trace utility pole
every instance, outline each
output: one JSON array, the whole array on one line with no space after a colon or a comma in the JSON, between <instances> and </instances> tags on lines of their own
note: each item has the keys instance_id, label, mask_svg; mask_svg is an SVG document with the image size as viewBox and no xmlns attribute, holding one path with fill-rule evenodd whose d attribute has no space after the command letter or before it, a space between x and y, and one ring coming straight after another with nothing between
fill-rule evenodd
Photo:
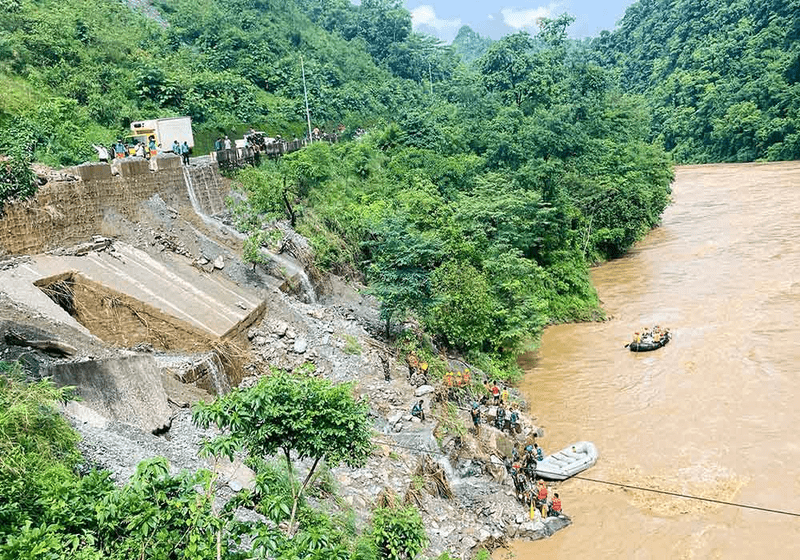
<instances>
[{"instance_id":1,"label":"utility pole","mask_svg":"<svg viewBox=\"0 0 800 560\"><path fill-rule=\"evenodd\" d=\"M304 69L303 57L300 55L304 92L305 104L307 120L309 144L313 142L311 125L306 84L305 74Z\"/></svg>"}]
</instances>

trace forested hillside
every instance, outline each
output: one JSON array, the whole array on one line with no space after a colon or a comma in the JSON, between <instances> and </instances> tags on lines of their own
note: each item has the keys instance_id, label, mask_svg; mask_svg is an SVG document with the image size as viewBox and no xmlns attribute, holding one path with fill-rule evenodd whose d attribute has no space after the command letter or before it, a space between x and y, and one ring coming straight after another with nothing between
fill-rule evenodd
<instances>
[{"instance_id":1,"label":"forested hillside","mask_svg":"<svg viewBox=\"0 0 800 560\"><path fill-rule=\"evenodd\" d=\"M425 67L424 80L445 78L456 62L427 38L411 33L410 14L402 9L395 20L384 16L398 11L397 2L365 2L359 7L343 2L358 20L354 28L324 30L308 19L304 5L290 0L178 1L157 3L159 17L146 16L115 0L56 2L52 0L8 0L0 24L0 150L17 155L33 152L35 159L56 165L80 162L93 154L90 144L124 133L131 120L173 115L191 115L197 130L222 130L247 122L284 135L302 135L304 118L300 56L304 56L314 123L324 128L325 124L368 125L396 114L400 107L414 105L423 88L420 68ZM342 16L332 19L344 26Z\"/></svg>"},{"instance_id":2,"label":"forested hillside","mask_svg":"<svg viewBox=\"0 0 800 560\"><path fill-rule=\"evenodd\" d=\"M653 110L652 136L681 162L751 161L757 159L784 160L800 158L800 0L767 0L756 2L749 0L641 0L629 8L617 29L613 33L604 32L594 42L595 54L605 67L619 71L623 89L643 94Z\"/></svg>"},{"instance_id":3,"label":"forested hillside","mask_svg":"<svg viewBox=\"0 0 800 560\"><path fill-rule=\"evenodd\" d=\"M0 150L11 157L12 172L32 159L55 165L74 164L92 156L91 142L108 142L125 131L131 119L190 114L197 133L229 131L251 125L274 134L303 135L305 121L300 59L303 55L314 126L368 129L366 136L336 145L315 145L289 157L240 173L251 206L240 210L243 226L251 231L251 246L269 241L264 229L272 219L285 217L312 242L319 267L365 278L382 302L387 329L411 314L442 343L465 353L498 375L513 372L515 356L550 322L590 318L599 313L587 266L598 260L620 255L657 223L669 197L670 164L663 150L647 143L650 119L642 98L624 94L610 73L592 63L566 39L569 16L543 21L539 34L516 33L493 43L472 35L472 64L463 64L453 48L411 30L411 16L398 0L364 0L358 7L345 0L179 0L153 4L143 13L115 1L8 0L9 17L2 19L0 115ZM0 181L6 197L24 191L28 186Z\"/></svg>"},{"instance_id":4,"label":"forested hillside","mask_svg":"<svg viewBox=\"0 0 800 560\"><path fill-rule=\"evenodd\" d=\"M381 299L387 329L410 314L418 318L441 343L460 350L493 374L504 375L513 371L514 359L548 322L591 318L598 313L596 296L588 278L587 263L622 254L654 225L668 202L671 170L664 151L646 142L649 118L641 99L620 93L607 72L568 53L566 31L571 19L566 17L544 22L538 38L520 32L493 43L472 68L460 67L451 79L434 85L434 94L420 98L415 106L402 107L391 124L376 128L358 141L336 145L320 144L238 175L249 195L250 206L242 211L241 222L253 232L253 243L267 242L262 226L273 218L289 218L313 242L319 265L344 273L365 273L373 291Z\"/></svg>"}]
</instances>

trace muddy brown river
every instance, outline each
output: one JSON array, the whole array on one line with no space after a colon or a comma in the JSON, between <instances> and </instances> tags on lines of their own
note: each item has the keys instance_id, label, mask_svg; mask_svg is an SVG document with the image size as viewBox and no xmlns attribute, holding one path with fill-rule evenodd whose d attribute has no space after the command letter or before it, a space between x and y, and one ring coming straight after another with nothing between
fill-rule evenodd
<instances>
[{"instance_id":1,"label":"muddy brown river","mask_svg":"<svg viewBox=\"0 0 800 560\"><path fill-rule=\"evenodd\" d=\"M547 329L539 351L522 358L527 374L522 387L546 433L540 442L548 452L577 440L592 440L601 452L597 465L584 473L586 477L800 513L800 162L774 164L689 166L676 169L672 205L664 212L663 223L625 257L593 269L592 277L610 321L601 323L561 325ZM515 558L704 559L800 558L800 518L665 496L572 479L555 486L575 524L546 540L513 544ZM635 330L654 323L671 329L675 337L665 348L649 353L635 354L623 348Z\"/></svg>"}]
</instances>

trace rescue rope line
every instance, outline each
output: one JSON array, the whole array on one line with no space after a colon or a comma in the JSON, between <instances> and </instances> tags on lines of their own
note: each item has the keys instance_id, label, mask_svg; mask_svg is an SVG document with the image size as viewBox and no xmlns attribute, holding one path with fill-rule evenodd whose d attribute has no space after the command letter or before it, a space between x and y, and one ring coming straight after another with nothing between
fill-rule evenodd
<instances>
[{"instance_id":1,"label":"rescue rope line","mask_svg":"<svg viewBox=\"0 0 800 560\"><path fill-rule=\"evenodd\" d=\"M686 499L690 499L707 502L766 512L795 517L800 517L800 513L746 504L732 502L710 498L690 495L686 494L650 488L596 479L593 479L576 475L571 478L589 482L608 485L654 493L662 494Z\"/></svg>"},{"instance_id":2,"label":"rescue rope line","mask_svg":"<svg viewBox=\"0 0 800 560\"><path fill-rule=\"evenodd\" d=\"M776 509L709 498L662 490L621 483L614 482L575 475L571 478L599 484L614 486L647 492L662 494L685 499L689 499L706 502L771 513L794 517L800 517L800 513ZM438 451L434 451L383 441L378 441L378 443L392 447L396 447L418 452L446 456L449 454Z\"/></svg>"}]
</instances>

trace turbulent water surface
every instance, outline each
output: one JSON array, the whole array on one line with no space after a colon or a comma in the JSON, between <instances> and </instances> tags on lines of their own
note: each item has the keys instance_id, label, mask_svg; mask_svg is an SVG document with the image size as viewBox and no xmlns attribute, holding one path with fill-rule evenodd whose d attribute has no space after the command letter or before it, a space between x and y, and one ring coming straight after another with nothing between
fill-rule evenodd
<instances>
[{"instance_id":1,"label":"turbulent water surface","mask_svg":"<svg viewBox=\"0 0 800 560\"><path fill-rule=\"evenodd\" d=\"M546 330L540 351L522 359L527 372L523 388L547 434L542 439L546 452L580 439L594 440L602 456L596 466L585 473L587 477L800 513L800 286L800 162L773 164L693 166L677 168L672 203L663 216L663 224L625 257L594 269L593 279L610 320L604 323L557 326ZM670 497L571 479L558 487L566 513L573 515L574 525L544 541L514 544L516 558L582 558L701 559L800 558L800 518ZM674 332L673 342L657 352L637 354L623 348L634 330L656 323Z\"/></svg>"}]
</instances>

